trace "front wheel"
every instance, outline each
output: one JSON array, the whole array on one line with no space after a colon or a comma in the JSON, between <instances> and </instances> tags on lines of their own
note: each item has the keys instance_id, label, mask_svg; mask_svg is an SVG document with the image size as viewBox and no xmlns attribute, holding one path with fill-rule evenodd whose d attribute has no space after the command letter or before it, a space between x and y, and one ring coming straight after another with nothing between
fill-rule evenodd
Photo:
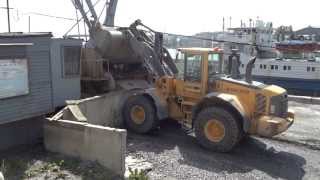
<instances>
[{"instance_id":1,"label":"front wheel","mask_svg":"<svg viewBox=\"0 0 320 180\"><path fill-rule=\"evenodd\" d=\"M153 105L153 104L148 98L141 95L137 95L139 96L133 96L128 99L124 107L124 111L123 112L125 124L128 129L133 131L137 133L145 133L149 132L156 127L157 123L156 111Z\"/></svg>"},{"instance_id":2,"label":"front wheel","mask_svg":"<svg viewBox=\"0 0 320 180\"><path fill-rule=\"evenodd\" d=\"M195 134L197 139L201 146L214 151L221 152L227 152L232 150L239 141L241 134L241 127L237 121L231 113L221 108L217 107L210 107L202 110L197 116L195 123Z\"/></svg>"}]
</instances>

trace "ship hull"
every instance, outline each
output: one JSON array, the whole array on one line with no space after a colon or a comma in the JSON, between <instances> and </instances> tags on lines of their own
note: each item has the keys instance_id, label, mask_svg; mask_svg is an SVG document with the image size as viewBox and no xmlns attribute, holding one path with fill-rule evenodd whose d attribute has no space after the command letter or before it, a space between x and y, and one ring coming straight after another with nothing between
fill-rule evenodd
<instances>
[{"instance_id":1,"label":"ship hull","mask_svg":"<svg viewBox=\"0 0 320 180\"><path fill-rule=\"evenodd\" d=\"M307 79L291 78L279 77L263 76L253 75L254 80L262 82L266 84L272 84L280 86L286 89L288 89L287 90L289 94L305 96L320 96L320 79Z\"/></svg>"}]
</instances>

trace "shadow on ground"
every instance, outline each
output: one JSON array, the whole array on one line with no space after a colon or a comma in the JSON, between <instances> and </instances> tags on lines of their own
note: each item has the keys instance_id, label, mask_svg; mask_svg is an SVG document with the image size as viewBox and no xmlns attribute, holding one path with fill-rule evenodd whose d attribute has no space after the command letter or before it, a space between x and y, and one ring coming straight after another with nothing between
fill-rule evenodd
<instances>
[{"instance_id":1,"label":"shadow on ground","mask_svg":"<svg viewBox=\"0 0 320 180\"><path fill-rule=\"evenodd\" d=\"M178 147L179 154L182 154L177 161L181 164L188 165L212 172L218 173L222 172L233 173L247 173L256 170L264 172L273 178L278 178L294 180L299 180L303 178L305 174L303 167L306 163L306 160L301 156L270 147L258 139L251 138L247 138L236 147L232 153L219 153L211 152L200 147L193 136L188 135L182 131L178 124L166 121L161 124L160 130L148 135L139 135L131 133L128 134L128 153L141 152L152 152L156 154L168 153L167 150L172 150Z\"/></svg>"},{"instance_id":2,"label":"shadow on ground","mask_svg":"<svg viewBox=\"0 0 320 180\"><path fill-rule=\"evenodd\" d=\"M41 143L36 145L19 147L14 149L11 149L6 151L0 152L1 167L0 169L4 174L6 180L38 179L73 179L90 180L95 179L99 180L114 179L118 179L118 177L97 163L93 162L85 162L80 160L76 158L67 157L59 154L47 152Z\"/></svg>"}]
</instances>

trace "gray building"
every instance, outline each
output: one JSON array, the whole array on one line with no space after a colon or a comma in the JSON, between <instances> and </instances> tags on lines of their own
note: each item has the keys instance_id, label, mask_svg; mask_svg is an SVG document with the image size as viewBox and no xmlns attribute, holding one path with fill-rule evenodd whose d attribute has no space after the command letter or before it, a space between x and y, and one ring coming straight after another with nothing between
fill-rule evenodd
<instances>
[{"instance_id":1,"label":"gray building","mask_svg":"<svg viewBox=\"0 0 320 180\"><path fill-rule=\"evenodd\" d=\"M53 39L51 33L0 33L0 150L5 149L18 144L30 143L37 140L42 137L42 120L45 115L52 112L58 107L63 106L66 99L80 99L80 54L82 41L74 39Z\"/></svg>"}]
</instances>

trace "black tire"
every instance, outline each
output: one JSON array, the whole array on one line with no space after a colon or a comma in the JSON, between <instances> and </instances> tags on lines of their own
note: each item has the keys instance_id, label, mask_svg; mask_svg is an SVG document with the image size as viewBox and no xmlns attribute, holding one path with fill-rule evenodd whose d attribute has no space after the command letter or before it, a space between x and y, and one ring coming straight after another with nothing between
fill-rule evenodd
<instances>
[{"instance_id":1,"label":"black tire","mask_svg":"<svg viewBox=\"0 0 320 180\"><path fill-rule=\"evenodd\" d=\"M232 150L238 143L241 138L241 127L238 122L236 118L233 115L233 114L221 108L217 107L210 107L202 110L197 116L195 122L195 134L198 141L200 145L207 149L219 152L228 152ZM224 134L219 140L215 142L211 140L206 136L205 129L208 122L212 120L213 119L224 127Z\"/></svg>"},{"instance_id":2,"label":"black tire","mask_svg":"<svg viewBox=\"0 0 320 180\"><path fill-rule=\"evenodd\" d=\"M142 133L147 133L156 128L158 120L157 119L156 115L156 111L153 104L148 98L141 95L136 95L138 96L133 96L129 98L124 106L124 110L123 113L125 125L126 126L128 130L130 130L134 132L144 134ZM144 121L139 124L134 121L131 115L132 109L137 106L143 108L145 114L144 119Z\"/></svg>"}]
</instances>

